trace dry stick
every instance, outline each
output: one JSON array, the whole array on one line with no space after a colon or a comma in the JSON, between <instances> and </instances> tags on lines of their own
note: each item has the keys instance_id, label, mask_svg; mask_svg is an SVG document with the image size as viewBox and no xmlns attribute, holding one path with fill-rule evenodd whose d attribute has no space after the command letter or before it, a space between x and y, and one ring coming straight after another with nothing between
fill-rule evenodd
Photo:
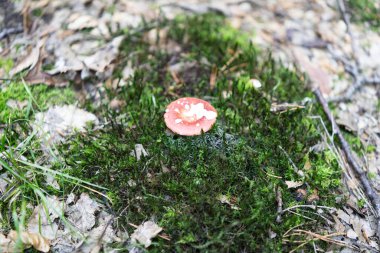
<instances>
[{"instance_id":1,"label":"dry stick","mask_svg":"<svg viewBox=\"0 0 380 253\"><path fill-rule=\"evenodd\" d=\"M318 88L314 92L317 99L321 105L326 115L332 126L333 130L333 134L337 135L341 145L343 151L349 164L355 173L357 174L366 194L370 200L376 212L377 224L377 233L378 239L380 236L380 198L373 188L367 176L365 171L361 168L353 156L352 152L349 145L342 134L332 115L332 114L325 99Z\"/></svg>"},{"instance_id":2,"label":"dry stick","mask_svg":"<svg viewBox=\"0 0 380 253\"><path fill-rule=\"evenodd\" d=\"M350 37L351 41L352 55L354 59L355 63L355 65L359 66L358 57L358 47L357 42L354 38L351 27L350 19L347 12L346 7L343 0L337 0L339 11L347 28L347 31Z\"/></svg>"},{"instance_id":3,"label":"dry stick","mask_svg":"<svg viewBox=\"0 0 380 253\"><path fill-rule=\"evenodd\" d=\"M21 27L18 27L14 28L7 28L0 32L0 40L1 40L9 36L10 35L14 34L21 33L23 32L23 28Z\"/></svg>"},{"instance_id":4,"label":"dry stick","mask_svg":"<svg viewBox=\"0 0 380 253\"><path fill-rule=\"evenodd\" d=\"M277 223L281 223L282 219L281 217L282 213L283 204L282 197L282 190L280 186L278 186L276 190L276 196L277 206L278 204L277 209L277 214L276 221Z\"/></svg>"}]
</instances>

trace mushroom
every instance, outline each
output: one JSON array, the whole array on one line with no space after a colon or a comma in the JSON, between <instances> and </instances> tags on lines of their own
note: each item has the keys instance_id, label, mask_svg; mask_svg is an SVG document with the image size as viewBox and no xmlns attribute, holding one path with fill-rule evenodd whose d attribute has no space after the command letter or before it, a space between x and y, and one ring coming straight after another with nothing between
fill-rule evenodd
<instances>
[{"instance_id":1,"label":"mushroom","mask_svg":"<svg viewBox=\"0 0 380 253\"><path fill-rule=\"evenodd\" d=\"M216 120L217 112L213 106L206 101L196 98L189 97L185 97L174 101L167 106L164 116L165 122L167 127L172 131L180 135L189 136L199 135L203 132L209 131L212 127Z\"/></svg>"}]
</instances>

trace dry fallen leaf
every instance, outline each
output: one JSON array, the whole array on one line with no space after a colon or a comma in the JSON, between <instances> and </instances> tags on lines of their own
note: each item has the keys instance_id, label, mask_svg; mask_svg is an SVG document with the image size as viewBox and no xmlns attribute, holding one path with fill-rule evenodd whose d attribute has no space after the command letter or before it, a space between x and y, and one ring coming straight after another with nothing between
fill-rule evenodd
<instances>
[{"instance_id":1,"label":"dry fallen leaf","mask_svg":"<svg viewBox=\"0 0 380 253\"><path fill-rule=\"evenodd\" d=\"M95 253L99 252L103 245L116 241L120 241L120 238L117 237L115 232L111 226L113 217L109 214L103 211L98 215L98 226L94 228L89 232L88 236L84 242L76 249L76 252L87 253Z\"/></svg>"},{"instance_id":2,"label":"dry fallen leaf","mask_svg":"<svg viewBox=\"0 0 380 253\"><path fill-rule=\"evenodd\" d=\"M303 185L303 182L301 181L285 181L286 184L288 188L297 188Z\"/></svg>"},{"instance_id":3,"label":"dry fallen leaf","mask_svg":"<svg viewBox=\"0 0 380 253\"><path fill-rule=\"evenodd\" d=\"M315 202L313 201L317 201L321 198L319 198L318 191L316 190L314 190L312 194L307 198L307 202L310 203Z\"/></svg>"},{"instance_id":4,"label":"dry fallen leaf","mask_svg":"<svg viewBox=\"0 0 380 253\"><path fill-rule=\"evenodd\" d=\"M6 253L15 251L14 250L14 246L15 246L14 242L10 239L8 238L4 235L0 233L0 252Z\"/></svg>"},{"instance_id":5,"label":"dry fallen leaf","mask_svg":"<svg viewBox=\"0 0 380 253\"><path fill-rule=\"evenodd\" d=\"M319 87L322 93L328 95L331 93L331 87L330 89L331 79L328 73L327 73L319 67L317 66L313 66L313 65L309 60L301 51L302 50L294 50L294 54L296 59L297 60L300 67L307 73L310 78L312 82L313 87Z\"/></svg>"},{"instance_id":6,"label":"dry fallen leaf","mask_svg":"<svg viewBox=\"0 0 380 253\"><path fill-rule=\"evenodd\" d=\"M137 228L133 233L131 236L132 242L136 242L137 241L145 246L145 248L149 247L152 243L151 239L155 237L162 231L162 227L159 227L155 222L151 221L146 221L148 222L145 222L139 226Z\"/></svg>"},{"instance_id":7,"label":"dry fallen leaf","mask_svg":"<svg viewBox=\"0 0 380 253\"><path fill-rule=\"evenodd\" d=\"M39 58L40 52L40 47L34 47L28 55L23 59L10 71L10 75L12 76L28 68L31 69L37 64Z\"/></svg>"},{"instance_id":8,"label":"dry fallen leaf","mask_svg":"<svg viewBox=\"0 0 380 253\"><path fill-rule=\"evenodd\" d=\"M49 240L37 233L22 232L18 235L17 231L12 230L8 235L8 239L10 239L14 242L15 242L19 239L21 240L25 247L29 247L31 246L35 248L37 250L43 252L48 252L50 249L50 245Z\"/></svg>"},{"instance_id":9,"label":"dry fallen leaf","mask_svg":"<svg viewBox=\"0 0 380 253\"><path fill-rule=\"evenodd\" d=\"M80 109L73 105L65 105L63 106L55 106L51 108L47 111L38 113L35 116L35 122L33 123L33 127L36 131L38 136L42 138L44 146L47 146L64 140L64 137L72 133L76 130L83 132L88 122L98 123L97 117L93 114Z\"/></svg>"},{"instance_id":10,"label":"dry fallen leaf","mask_svg":"<svg viewBox=\"0 0 380 253\"><path fill-rule=\"evenodd\" d=\"M350 224L350 216L344 211L340 209L337 212L337 216L343 221L347 224Z\"/></svg>"},{"instance_id":11,"label":"dry fallen leaf","mask_svg":"<svg viewBox=\"0 0 380 253\"><path fill-rule=\"evenodd\" d=\"M230 209L236 210L240 210L240 209L236 204L236 198L232 197L229 197L225 195L221 194L216 198L222 203L227 204L232 208Z\"/></svg>"},{"instance_id":12,"label":"dry fallen leaf","mask_svg":"<svg viewBox=\"0 0 380 253\"><path fill-rule=\"evenodd\" d=\"M126 102L124 100L120 100L115 98L111 100L109 104L109 107L114 110L118 110L122 107L126 105Z\"/></svg>"},{"instance_id":13,"label":"dry fallen leaf","mask_svg":"<svg viewBox=\"0 0 380 253\"><path fill-rule=\"evenodd\" d=\"M120 36L116 37L104 47L100 49L94 54L90 56L81 57L77 57L82 60L86 67L91 70L99 72L104 72L109 65L115 60L119 52L119 47L124 38L124 36Z\"/></svg>"},{"instance_id":14,"label":"dry fallen leaf","mask_svg":"<svg viewBox=\"0 0 380 253\"><path fill-rule=\"evenodd\" d=\"M354 230L350 229L347 231L347 237L351 239L356 239L358 237L356 232Z\"/></svg>"},{"instance_id":15,"label":"dry fallen leaf","mask_svg":"<svg viewBox=\"0 0 380 253\"><path fill-rule=\"evenodd\" d=\"M57 58L54 65L54 68L45 72L51 75L54 75L60 73L65 73L71 71L79 71L83 69L85 67L82 61L78 59L76 55L71 48L67 45L63 43L60 44L55 47L57 47L54 52Z\"/></svg>"},{"instance_id":16,"label":"dry fallen leaf","mask_svg":"<svg viewBox=\"0 0 380 253\"><path fill-rule=\"evenodd\" d=\"M56 84L58 83L57 87L61 87L66 85L68 84L67 82L59 81L58 82L58 78L54 78L54 77L46 73L37 71L33 71L34 69L28 73L24 78L25 82L31 85L34 84L40 84L42 83L47 85L51 85Z\"/></svg>"},{"instance_id":17,"label":"dry fallen leaf","mask_svg":"<svg viewBox=\"0 0 380 253\"><path fill-rule=\"evenodd\" d=\"M70 30L80 30L86 28L92 28L97 26L98 24L97 18L94 17L89 15L84 15L80 13L75 13L70 16L69 21L70 22L67 27Z\"/></svg>"},{"instance_id":18,"label":"dry fallen leaf","mask_svg":"<svg viewBox=\"0 0 380 253\"><path fill-rule=\"evenodd\" d=\"M92 199L91 199L87 193L82 193L75 205L69 207L67 211L68 219L74 226L82 232L84 232L88 231L92 228L93 228L96 222L95 216L95 212L99 210L100 207L98 203Z\"/></svg>"},{"instance_id":19,"label":"dry fallen leaf","mask_svg":"<svg viewBox=\"0 0 380 253\"><path fill-rule=\"evenodd\" d=\"M28 222L27 231L31 233L40 233L44 237L48 239L52 240L56 238L58 229L58 225L53 221L57 218L62 214L65 206L62 202L58 200L58 198L54 196L52 197L47 196L45 204L41 204L34 208L33 212Z\"/></svg>"}]
</instances>

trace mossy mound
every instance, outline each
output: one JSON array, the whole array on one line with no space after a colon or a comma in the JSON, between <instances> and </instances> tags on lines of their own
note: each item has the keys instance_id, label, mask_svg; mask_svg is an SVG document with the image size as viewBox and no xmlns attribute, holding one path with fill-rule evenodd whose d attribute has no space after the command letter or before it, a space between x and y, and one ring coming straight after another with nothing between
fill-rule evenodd
<instances>
[{"instance_id":1,"label":"mossy mound","mask_svg":"<svg viewBox=\"0 0 380 253\"><path fill-rule=\"evenodd\" d=\"M107 100L115 98L125 101L126 105L116 112L105 105L96 113L108 123L103 129L90 132L86 135L77 135L60 148L66 163L65 172L108 188L107 194L112 200L116 214L123 209L123 215L118 219L119 225L138 224L153 217L171 238L170 242L157 237L148 251L157 252L225 252L285 252L295 246L283 243L282 236L288 229L300 225L315 231L326 222L318 216L311 214L313 222L301 216L302 211L294 208L294 213L283 213L281 224L276 222L277 212L276 192L281 189L284 208L307 203L307 196L298 197L295 189L287 189L285 180L304 181L303 187L309 195L318 192L318 205L335 206L334 190L339 186L340 171L337 163L328 151L315 153L309 149L319 141L319 133L313 120L307 117L317 109L313 103L303 102L304 107L277 113L271 111L271 103L292 102L301 103L310 95L305 86L303 76L278 64L267 54L262 52L249 42L248 37L229 27L221 16L208 15L179 17L173 21L165 21L156 28L159 36L161 30L168 31L166 40L179 45L181 51L171 52L160 49L162 41L157 35L157 43L153 45L146 42L146 34L126 31L126 39L123 45L123 64L129 61L138 68L125 85L106 89ZM218 111L217 123L211 131L199 136L188 138L167 133L163 118L164 111L169 102L184 96L192 96L208 100ZM169 66L183 62L192 62L194 66L179 73L176 80ZM149 154L139 160L130 154L137 144L142 144ZM258 90L250 82L251 77L260 80L263 86ZM216 82L210 82L210 73L217 73ZM296 172L295 166L304 172L303 178ZM65 192L73 187L65 183ZM127 227L129 232L133 232L133 227ZM228 200L222 202L220 196Z\"/></svg>"}]
</instances>

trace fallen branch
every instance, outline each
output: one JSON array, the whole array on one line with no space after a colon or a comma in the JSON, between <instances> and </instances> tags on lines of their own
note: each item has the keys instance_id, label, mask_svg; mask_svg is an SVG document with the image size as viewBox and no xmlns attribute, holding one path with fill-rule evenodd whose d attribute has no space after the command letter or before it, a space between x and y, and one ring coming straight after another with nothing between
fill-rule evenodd
<instances>
[{"instance_id":1,"label":"fallen branch","mask_svg":"<svg viewBox=\"0 0 380 253\"><path fill-rule=\"evenodd\" d=\"M21 33L23 32L23 28L21 27L18 27L14 28L7 28L0 32L0 40L1 40L9 36L10 35L14 34Z\"/></svg>"},{"instance_id":2,"label":"fallen branch","mask_svg":"<svg viewBox=\"0 0 380 253\"><path fill-rule=\"evenodd\" d=\"M332 126L333 134L337 135L341 145L343 151L349 164L355 173L357 174L367 196L370 200L373 206L376 213L377 223L377 236L380 237L380 198L374 189L367 177L366 173L360 166L355 159L353 155L350 147L341 132L333 117L331 112L325 99L318 88L314 92L317 99L321 105L328 119Z\"/></svg>"}]
</instances>

